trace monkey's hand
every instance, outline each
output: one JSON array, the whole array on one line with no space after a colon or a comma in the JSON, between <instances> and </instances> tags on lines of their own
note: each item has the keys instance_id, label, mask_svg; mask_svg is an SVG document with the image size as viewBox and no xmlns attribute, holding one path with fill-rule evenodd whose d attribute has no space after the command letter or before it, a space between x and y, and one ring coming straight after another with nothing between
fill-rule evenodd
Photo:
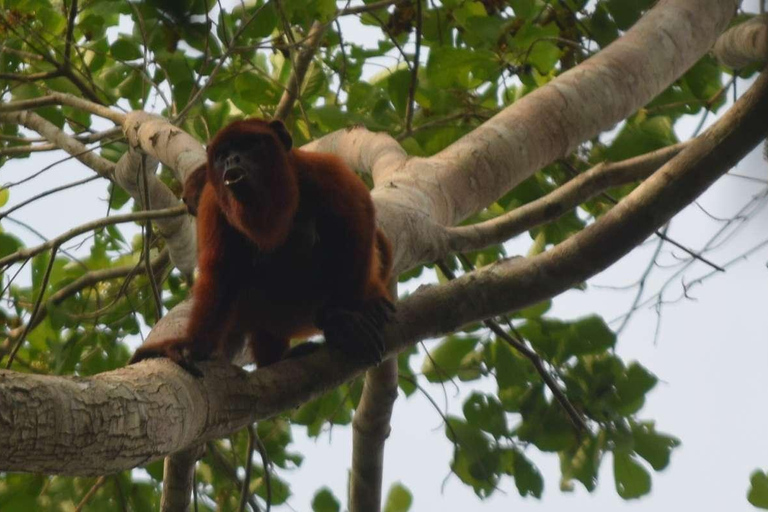
<instances>
[{"instance_id":1,"label":"monkey's hand","mask_svg":"<svg viewBox=\"0 0 768 512\"><path fill-rule=\"evenodd\" d=\"M343 352L354 360L369 363L377 363L381 362L385 347L383 335L383 330L386 324L390 321L395 310L394 305L386 298L383 297L367 301L362 310L353 310L333 307L323 308L318 317L317 326L323 331L326 342L331 349L336 349Z\"/></svg>"},{"instance_id":2,"label":"monkey's hand","mask_svg":"<svg viewBox=\"0 0 768 512\"><path fill-rule=\"evenodd\" d=\"M202 377L202 373L195 365L193 361L207 359L205 355L197 353L194 349L195 345L192 340L185 338L171 338L143 345L138 348L127 364L131 365L146 359L159 358L166 357L195 377Z\"/></svg>"}]
</instances>

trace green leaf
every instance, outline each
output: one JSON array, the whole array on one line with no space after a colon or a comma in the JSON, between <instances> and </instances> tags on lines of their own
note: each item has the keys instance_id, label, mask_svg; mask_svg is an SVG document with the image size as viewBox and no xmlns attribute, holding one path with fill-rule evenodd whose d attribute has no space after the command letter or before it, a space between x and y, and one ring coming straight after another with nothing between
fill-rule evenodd
<instances>
[{"instance_id":1,"label":"green leaf","mask_svg":"<svg viewBox=\"0 0 768 512\"><path fill-rule=\"evenodd\" d=\"M470 74L474 73L480 76L487 76L489 70L497 70L498 66L497 59L494 53L488 50L481 50L473 51L468 49L447 47L438 47L430 51L426 69L426 73L431 85L437 87L459 87L466 88L470 86Z\"/></svg>"},{"instance_id":2,"label":"green leaf","mask_svg":"<svg viewBox=\"0 0 768 512\"><path fill-rule=\"evenodd\" d=\"M542 495L544 486L544 481L542 476L538 469L520 450L512 450L513 455L512 466L512 473L514 476L515 484L520 496L524 497L531 496L540 499Z\"/></svg>"},{"instance_id":3,"label":"green leaf","mask_svg":"<svg viewBox=\"0 0 768 512\"><path fill-rule=\"evenodd\" d=\"M530 374L532 368L530 364L517 355L507 342L499 338L497 338L493 345L494 365L496 372L496 380L500 389L524 385L528 383Z\"/></svg>"},{"instance_id":4,"label":"green leaf","mask_svg":"<svg viewBox=\"0 0 768 512\"><path fill-rule=\"evenodd\" d=\"M602 460L603 451L602 447L605 436L602 432L596 437L589 436L582 439L580 444L574 449L565 451L560 453L560 461L562 477L561 487L570 490L570 483L571 479L575 479L582 483L587 491L592 492L597 486L599 466Z\"/></svg>"},{"instance_id":5,"label":"green leaf","mask_svg":"<svg viewBox=\"0 0 768 512\"><path fill-rule=\"evenodd\" d=\"M138 42L130 38L121 35L110 47L110 52L115 59L122 61L129 61L141 58L143 57L143 53L141 50Z\"/></svg>"},{"instance_id":6,"label":"green leaf","mask_svg":"<svg viewBox=\"0 0 768 512\"><path fill-rule=\"evenodd\" d=\"M410 510L413 500L411 492L403 484L396 482L391 486L385 501L384 512L406 512Z\"/></svg>"},{"instance_id":7,"label":"green leaf","mask_svg":"<svg viewBox=\"0 0 768 512\"><path fill-rule=\"evenodd\" d=\"M654 116L646 119L638 115L628 120L611 145L605 150L605 157L612 161L619 161L643 154L676 143L678 138L675 136L671 118L664 116Z\"/></svg>"},{"instance_id":8,"label":"green leaf","mask_svg":"<svg viewBox=\"0 0 768 512\"><path fill-rule=\"evenodd\" d=\"M493 396L474 392L465 402L463 408L464 415L470 425L481 429L497 438L508 434L507 423L505 413L498 399Z\"/></svg>"},{"instance_id":9,"label":"green leaf","mask_svg":"<svg viewBox=\"0 0 768 512\"><path fill-rule=\"evenodd\" d=\"M659 379L641 365L633 361L628 368L626 373L622 378L617 380L616 387L619 403L616 408L621 414L628 415L637 412L642 406L644 402L645 394L653 388Z\"/></svg>"},{"instance_id":10,"label":"green leaf","mask_svg":"<svg viewBox=\"0 0 768 512\"><path fill-rule=\"evenodd\" d=\"M7 233L0 233L0 257L4 257L9 255L17 251L24 246L19 239L14 236Z\"/></svg>"},{"instance_id":11,"label":"green leaf","mask_svg":"<svg viewBox=\"0 0 768 512\"><path fill-rule=\"evenodd\" d=\"M5 206L9 199L10 194L10 190L7 188L4 188L0 189L0 207Z\"/></svg>"},{"instance_id":12,"label":"green leaf","mask_svg":"<svg viewBox=\"0 0 768 512\"><path fill-rule=\"evenodd\" d=\"M532 24L526 24L522 28L514 37L514 42L515 46L523 51L524 61L520 63L533 65L543 76L549 74L557 63L562 52L552 40L560 35L560 30L554 22L543 27Z\"/></svg>"},{"instance_id":13,"label":"green leaf","mask_svg":"<svg viewBox=\"0 0 768 512\"><path fill-rule=\"evenodd\" d=\"M768 509L768 474L758 470L753 472L750 478L751 485L748 492L747 499L755 507L763 509Z\"/></svg>"},{"instance_id":14,"label":"green leaf","mask_svg":"<svg viewBox=\"0 0 768 512\"><path fill-rule=\"evenodd\" d=\"M680 441L674 437L662 434L656 432L653 423L644 423L631 426L634 440L634 449L636 453L644 459L657 471L662 470L668 466L672 450L680 445Z\"/></svg>"},{"instance_id":15,"label":"green leaf","mask_svg":"<svg viewBox=\"0 0 768 512\"><path fill-rule=\"evenodd\" d=\"M481 497L488 497L496 487L500 470L501 452L491 445L490 439L479 430L456 418L449 418L446 427L446 436L457 445L451 466L456 475L465 483L472 486L476 494Z\"/></svg>"},{"instance_id":16,"label":"green leaf","mask_svg":"<svg viewBox=\"0 0 768 512\"><path fill-rule=\"evenodd\" d=\"M422 371L426 378L431 382L443 382L451 378L456 375L460 367L462 359L477 346L478 338L471 336L459 336L453 335L446 338L435 348L429 351L429 355L424 361L422 367Z\"/></svg>"},{"instance_id":17,"label":"green leaf","mask_svg":"<svg viewBox=\"0 0 768 512\"><path fill-rule=\"evenodd\" d=\"M324 487L316 493L312 501L312 508L313 512L339 512L341 506L339 501L328 487Z\"/></svg>"},{"instance_id":18,"label":"green leaf","mask_svg":"<svg viewBox=\"0 0 768 512\"><path fill-rule=\"evenodd\" d=\"M580 355L593 354L602 352L614 346L616 341L616 336L610 329L602 318L595 316L590 316L576 321L573 325L574 335L568 339L566 350L569 354Z\"/></svg>"},{"instance_id":19,"label":"green leaf","mask_svg":"<svg viewBox=\"0 0 768 512\"><path fill-rule=\"evenodd\" d=\"M649 493L651 489L651 478L647 470L628 452L620 451L614 453L614 476L617 493L625 500L639 498Z\"/></svg>"}]
</instances>

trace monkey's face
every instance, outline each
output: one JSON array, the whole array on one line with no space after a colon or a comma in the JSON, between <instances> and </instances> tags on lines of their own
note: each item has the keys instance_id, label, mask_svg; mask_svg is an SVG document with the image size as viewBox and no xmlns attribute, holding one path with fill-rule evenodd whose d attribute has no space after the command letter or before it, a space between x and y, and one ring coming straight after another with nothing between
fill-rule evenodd
<instances>
[{"instance_id":1,"label":"monkey's face","mask_svg":"<svg viewBox=\"0 0 768 512\"><path fill-rule=\"evenodd\" d=\"M241 202L250 203L266 201L284 185L288 165L287 158L291 145L291 139L282 123L274 121L270 123L259 120L251 120L233 123L220 132L209 148L209 169L214 176L208 176L216 186L222 199L226 201L231 198Z\"/></svg>"}]
</instances>

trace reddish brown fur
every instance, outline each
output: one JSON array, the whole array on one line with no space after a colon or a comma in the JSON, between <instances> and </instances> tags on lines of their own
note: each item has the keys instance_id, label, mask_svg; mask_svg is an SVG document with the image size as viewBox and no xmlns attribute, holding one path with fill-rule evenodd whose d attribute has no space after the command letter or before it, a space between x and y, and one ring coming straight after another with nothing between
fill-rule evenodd
<instances>
[{"instance_id":1,"label":"reddish brown fur","mask_svg":"<svg viewBox=\"0 0 768 512\"><path fill-rule=\"evenodd\" d=\"M290 148L290 138L282 125L253 119L235 122L220 131L209 146L206 180L197 172L187 180L184 197L193 204L198 196L198 254L199 276L194 288L194 306L186 337L142 346L133 357L132 363L145 358L166 356L182 364L217 356L229 358L240 350L247 338L257 365L264 366L276 362L285 354L291 338L304 337L317 332L318 317L337 318L336 311L369 318L360 324L382 326L381 304L390 305L387 285L391 270L391 249L385 237L376 230L373 203L364 184L341 160L330 154L310 153ZM251 188L239 201L222 180L222 166L217 167L216 155L240 151L253 151L258 146L258 156L248 172L257 175L259 186Z\"/></svg>"}]
</instances>

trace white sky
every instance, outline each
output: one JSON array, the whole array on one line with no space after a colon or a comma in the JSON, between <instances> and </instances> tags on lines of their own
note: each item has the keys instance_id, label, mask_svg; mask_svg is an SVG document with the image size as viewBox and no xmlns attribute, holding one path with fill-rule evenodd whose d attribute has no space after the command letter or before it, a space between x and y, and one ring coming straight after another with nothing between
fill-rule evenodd
<instances>
[{"instance_id":1,"label":"white sky","mask_svg":"<svg viewBox=\"0 0 768 512\"><path fill-rule=\"evenodd\" d=\"M692 299L664 306L658 338L654 341L657 318L654 309L640 309L618 341L617 353L627 360L638 360L661 379L639 417L656 420L658 430L680 437L683 445L674 451L669 469L653 475L652 495L629 503L619 498L614 488L610 456L603 460L598 488L591 496L577 483L575 493L565 494L558 490L560 472L556 454L538 454L533 447L526 452L537 463L546 481L543 500L520 498L510 477L502 481L492 499L482 502L453 475L443 487L453 449L445 436L439 415L420 393L396 401L391 434L386 449L384 494L393 482L402 481L414 494L413 510L467 511L559 510L599 512L619 509L670 510L680 507L696 510L754 511L745 499L751 471L768 466L768 414L761 398L768 385L765 305L768 301L768 247L747 259L690 291ZM309 510L313 493L326 484L344 504L351 455L351 429L337 427L316 441L306 438L303 427L295 427L295 449L306 457L300 470L278 473L291 483L294 495L288 502L294 510ZM616 286L634 283L646 267L655 243L645 245L591 281L588 292L571 291L555 299L552 317L571 318L596 313L609 320L627 311L635 293L594 288L593 284ZM50 237L106 213L104 184L98 182L51 197L14 215ZM714 217L728 218L765 186L758 182L724 176L699 202ZM691 248L701 248L720 225L692 205L673 221L669 236ZM707 255L720 265L767 238L768 210L759 210L750 223L722 248ZM40 190L87 177L92 173L73 160L50 170L43 179L12 190L10 205ZM56 159L49 154L4 165L0 172L0 182L16 181ZM474 390L496 391L493 382L466 383L459 394L448 384L449 414L461 414L462 398ZM733 171L765 179L768 166L756 150ZM699 262L683 274L685 283L708 272L708 268ZM671 264L681 252L666 245L660 261ZM524 254L529 241L525 235L511 244L513 253ZM654 271L646 289L656 291L666 280ZM345 22L345 40L366 37ZM439 404L445 402L441 386L426 385ZM681 295L680 277L669 288L669 299ZM24 231L4 220L4 228L18 235ZM756 11L756 0L744 2L746 10ZM23 236L27 244L39 243L33 236Z\"/></svg>"}]
</instances>

